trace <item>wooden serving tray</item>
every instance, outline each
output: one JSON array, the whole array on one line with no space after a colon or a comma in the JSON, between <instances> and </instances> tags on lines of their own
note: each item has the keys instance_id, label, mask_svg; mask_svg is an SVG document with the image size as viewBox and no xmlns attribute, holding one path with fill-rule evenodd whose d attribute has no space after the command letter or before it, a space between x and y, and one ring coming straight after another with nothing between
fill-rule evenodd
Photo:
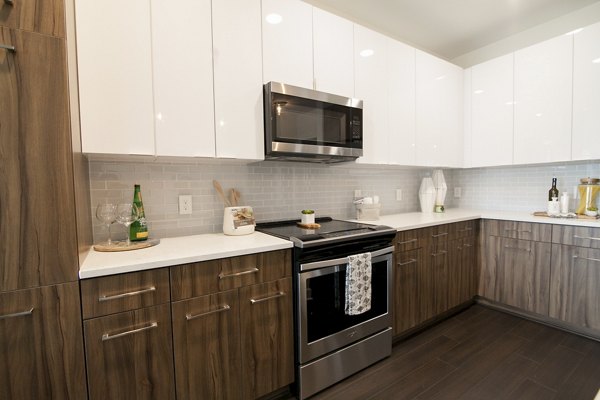
<instances>
[{"instance_id":1,"label":"wooden serving tray","mask_svg":"<svg viewBox=\"0 0 600 400\"><path fill-rule=\"evenodd\" d=\"M147 239L149 240L138 242L133 242L128 246L126 246L126 242L124 241L115 242L110 246L102 244L94 245L93 247L95 251L104 252L117 252L134 250L146 248L154 246L160 243L160 239Z\"/></svg>"},{"instance_id":2,"label":"wooden serving tray","mask_svg":"<svg viewBox=\"0 0 600 400\"><path fill-rule=\"evenodd\" d=\"M537 211L532 213L534 214L532 215L537 216L553 218L574 219L581 219L596 220L600 218L600 215L596 216L591 216L576 214L576 216L574 217L569 217L553 216L549 216L547 212L545 211Z\"/></svg>"},{"instance_id":3,"label":"wooden serving tray","mask_svg":"<svg viewBox=\"0 0 600 400\"><path fill-rule=\"evenodd\" d=\"M297 222L297 226L306 229L318 229L322 226L321 225L317 223L306 224L300 223L302 222Z\"/></svg>"}]
</instances>

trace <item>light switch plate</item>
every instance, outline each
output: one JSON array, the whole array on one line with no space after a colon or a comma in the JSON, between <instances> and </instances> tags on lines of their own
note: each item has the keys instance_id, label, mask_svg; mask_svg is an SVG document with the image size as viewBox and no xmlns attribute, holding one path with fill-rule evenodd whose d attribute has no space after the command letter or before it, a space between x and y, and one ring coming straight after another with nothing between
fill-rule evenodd
<instances>
[{"instance_id":1,"label":"light switch plate","mask_svg":"<svg viewBox=\"0 0 600 400\"><path fill-rule=\"evenodd\" d=\"M192 214L192 196L190 195L180 195L179 198L179 214L181 215Z\"/></svg>"},{"instance_id":2,"label":"light switch plate","mask_svg":"<svg viewBox=\"0 0 600 400\"><path fill-rule=\"evenodd\" d=\"M462 192L462 191L461 187L455 187L454 190L454 197L457 198L461 198Z\"/></svg>"},{"instance_id":3,"label":"light switch plate","mask_svg":"<svg viewBox=\"0 0 600 400\"><path fill-rule=\"evenodd\" d=\"M396 189L396 200L398 201L402 201L402 189Z\"/></svg>"}]
</instances>

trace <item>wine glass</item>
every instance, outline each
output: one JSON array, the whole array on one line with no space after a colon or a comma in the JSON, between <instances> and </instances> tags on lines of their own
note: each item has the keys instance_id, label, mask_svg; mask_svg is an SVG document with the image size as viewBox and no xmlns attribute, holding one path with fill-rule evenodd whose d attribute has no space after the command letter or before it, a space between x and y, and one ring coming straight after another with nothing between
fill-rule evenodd
<instances>
[{"instance_id":1,"label":"wine glass","mask_svg":"<svg viewBox=\"0 0 600 400\"><path fill-rule=\"evenodd\" d=\"M112 246L113 244L111 238L111 227L112 223L116 221L116 217L117 205L110 203L103 203L97 205L96 212L96 218L103 224L107 226L108 234L108 239L106 243L107 246Z\"/></svg>"},{"instance_id":2,"label":"wine glass","mask_svg":"<svg viewBox=\"0 0 600 400\"><path fill-rule=\"evenodd\" d=\"M125 246L130 246L129 227L131 224L139 219L139 210L137 206L133 203L122 203L117 205L116 214L116 221L121 224L125 226L126 230L126 237Z\"/></svg>"}]
</instances>

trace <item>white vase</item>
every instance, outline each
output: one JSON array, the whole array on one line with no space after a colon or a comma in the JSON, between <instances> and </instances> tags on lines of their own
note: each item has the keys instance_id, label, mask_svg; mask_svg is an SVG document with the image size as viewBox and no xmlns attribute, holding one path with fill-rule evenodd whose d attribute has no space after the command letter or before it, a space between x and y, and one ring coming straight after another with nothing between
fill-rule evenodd
<instances>
[{"instance_id":1,"label":"white vase","mask_svg":"<svg viewBox=\"0 0 600 400\"><path fill-rule=\"evenodd\" d=\"M436 191L435 206L436 211L439 210L438 212L442 212L447 192L447 185L442 170L434 170L432 179L435 190Z\"/></svg>"},{"instance_id":2,"label":"white vase","mask_svg":"<svg viewBox=\"0 0 600 400\"><path fill-rule=\"evenodd\" d=\"M421 207L421 211L425 213L430 213L434 212L434 208L436 196L435 188L431 177L423 178L419 191L419 198Z\"/></svg>"}]
</instances>

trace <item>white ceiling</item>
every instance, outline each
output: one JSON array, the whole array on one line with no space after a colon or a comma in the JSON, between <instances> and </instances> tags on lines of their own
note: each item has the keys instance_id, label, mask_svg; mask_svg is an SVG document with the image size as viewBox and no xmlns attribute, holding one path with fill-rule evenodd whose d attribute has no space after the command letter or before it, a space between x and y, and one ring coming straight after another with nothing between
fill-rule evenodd
<instances>
[{"instance_id":1,"label":"white ceiling","mask_svg":"<svg viewBox=\"0 0 600 400\"><path fill-rule=\"evenodd\" d=\"M596 0L303 0L309 3L347 18L421 49L446 59L451 60L470 52L565 15L600 1Z\"/></svg>"}]
</instances>

